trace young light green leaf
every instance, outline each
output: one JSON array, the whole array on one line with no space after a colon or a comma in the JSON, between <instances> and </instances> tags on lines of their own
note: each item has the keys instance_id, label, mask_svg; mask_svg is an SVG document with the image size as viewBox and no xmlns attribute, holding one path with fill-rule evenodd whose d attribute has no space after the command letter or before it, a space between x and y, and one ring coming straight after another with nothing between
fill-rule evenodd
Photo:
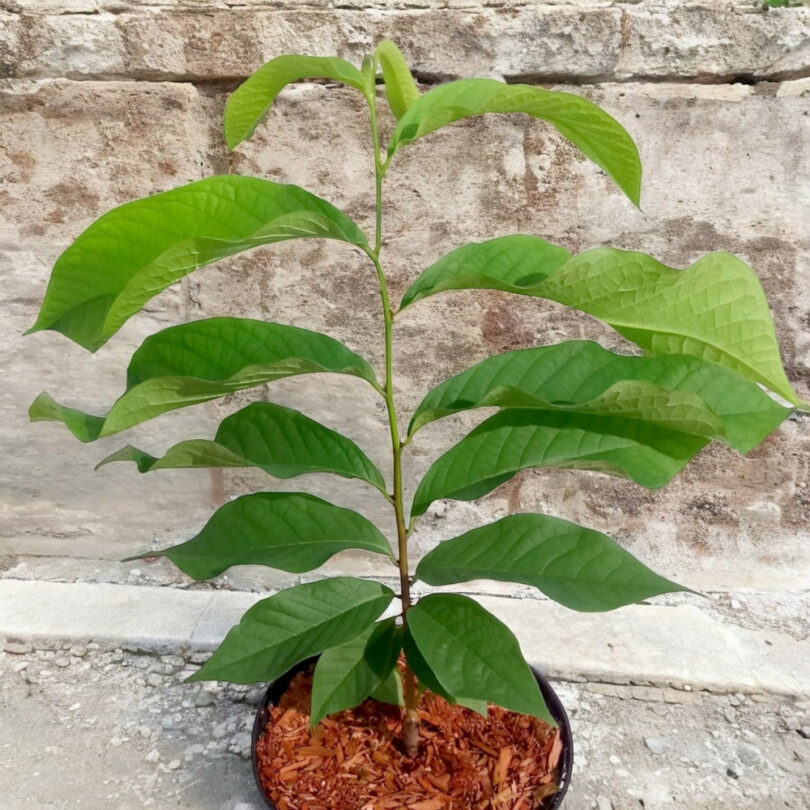
<instances>
[{"instance_id":1,"label":"young light green leaf","mask_svg":"<svg viewBox=\"0 0 810 810\"><path fill-rule=\"evenodd\" d=\"M361 549L385 555L393 559L388 541L370 521L352 510L340 507L307 493L275 493L263 492L243 496L227 503L218 509L202 530L192 540L158 551L149 551L130 559L144 557L165 556L186 574L197 579L208 579L218 575L234 565L263 565L293 573L309 571L318 567L335 554L346 549Z\"/></svg>"},{"instance_id":2,"label":"young light green leaf","mask_svg":"<svg viewBox=\"0 0 810 810\"><path fill-rule=\"evenodd\" d=\"M378 45L375 52L381 67L385 84L387 98L391 109L396 118L400 119L408 109L419 97L419 92L407 63L398 47L391 40L385 40Z\"/></svg>"},{"instance_id":3,"label":"young light green leaf","mask_svg":"<svg viewBox=\"0 0 810 810\"><path fill-rule=\"evenodd\" d=\"M641 165L637 149L631 137L619 123L596 105L580 96L522 84L509 85L492 79L479 78L456 81L441 85L420 96L400 119L390 142L388 154L393 155L400 147L449 123L466 117L487 113L525 113L551 124L612 178L631 201L638 205L640 195Z\"/></svg>"},{"instance_id":4,"label":"young light green leaf","mask_svg":"<svg viewBox=\"0 0 810 810\"><path fill-rule=\"evenodd\" d=\"M408 632L432 672L446 691L457 697L490 702L509 710L540 717L551 725L556 725L546 706L536 680L523 658L516 638L504 624L470 598L452 594L434 594L421 599L407 614Z\"/></svg>"},{"instance_id":5,"label":"young light green leaf","mask_svg":"<svg viewBox=\"0 0 810 810\"><path fill-rule=\"evenodd\" d=\"M404 698L402 680L398 668L394 667L391 671L370 694L370 697L380 702L395 706L404 706Z\"/></svg>"},{"instance_id":6,"label":"young light green leaf","mask_svg":"<svg viewBox=\"0 0 810 810\"><path fill-rule=\"evenodd\" d=\"M213 440L188 440L172 446L162 458L156 458L129 445L103 460L98 466L114 461L135 460L140 472L162 469L184 467L255 466L278 478L288 478L307 473L328 472L347 478L360 478L385 493L384 479L377 468L353 441L294 410L267 402L255 402L223 419Z\"/></svg>"},{"instance_id":7,"label":"young light green leaf","mask_svg":"<svg viewBox=\"0 0 810 810\"><path fill-rule=\"evenodd\" d=\"M712 362L688 355L633 356L617 355L590 341L569 341L560 344L516 351L494 356L447 380L428 393L414 414L409 430L410 436L428 422L459 411L486 406L511 407L527 407L531 398L542 401L547 409L570 410L573 405L591 402L621 381L644 381L665 390L686 392L698 396L718 418L728 442L740 452L748 452L774 430L793 411L776 403L754 383L731 370Z\"/></svg>"},{"instance_id":8,"label":"young light green leaf","mask_svg":"<svg viewBox=\"0 0 810 810\"><path fill-rule=\"evenodd\" d=\"M94 352L152 297L197 268L249 248L295 238L316 237L336 239L362 247L368 243L360 228L334 206L301 188L245 176L227 175L212 177L117 207L92 223L56 261L38 319L28 333L48 329L58 331Z\"/></svg>"},{"instance_id":9,"label":"young light green leaf","mask_svg":"<svg viewBox=\"0 0 810 810\"><path fill-rule=\"evenodd\" d=\"M508 480L519 470L537 467L558 467L591 470L629 478L648 488L657 488L667 483L708 442L707 438L667 428L655 421L597 414L520 409L505 409L485 421L433 463L419 485L412 507L412 516L422 515L434 500L445 498L464 500L477 499Z\"/></svg>"},{"instance_id":10,"label":"young light green leaf","mask_svg":"<svg viewBox=\"0 0 810 810\"><path fill-rule=\"evenodd\" d=\"M516 514L470 531L458 537L443 542L421 560L416 571L417 578L431 585L437 586L482 579L521 583L533 586L564 606L579 611L607 611L657 595L687 589L656 574L604 534L555 517L539 514Z\"/></svg>"},{"instance_id":11,"label":"young light green leaf","mask_svg":"<svg viewBox=\"0 0 810 810\"><path fill-rule=\"evenodd\" d=\"M356 706L368 697L393 672L401 647L401 634L392 618L376 624L348 643L327 649L321 656L315 668L313 680L310 719L310 726L314 726L325 716Z\"/></svg>"},{"instance_id":12,"label":"young light green leaf","mask_svg":"<svg viewBox=\"0 0 810 810\"><path fill-rule=\"evenodd\" d=\"M287 84L305 79L324 78L343 83L366 93L367 85L361 72L350 63L340 58L299 55L282 55L271 60L256 71L234 91L226 103L224 115L224 133L227 147L231 150L250 137L269 110L276 96Z\"/></svg>"},{"instance_id":13,"label":"young light green leaf","mask_svg":"<svg viewBox=\"0 0 810 810\"><path fill-rule=\"evenodd\" d=\"M333 372L358 376L379 388L374 372L368 362L336 340L320 333L285 325L240 318L212 318L171 327L147 338L130 360L127 378L127 389L103 418L57 404L47 393L40 394L29 409L31 421L60 420L82 441L86 442L121 431L171 410L218 398L233 392L289 376L317 372Z\"/></svg>"},{"instance_id":14,"label":"young light green leaf","mask_svg":"<svg viewBox=\"0 0 810 810\"><path fill-rule=\"evenodd\" d=\"M421 653L409 631L403 636L403 647L408 665L418 680L420 691L427 689L440 696L452 705L461 705L485 717L488 713L487 701L455 696L445 689Z\"/></svg>"},{"instance_id":15,"label":"young light green leaf","mask_svg":"<svg viewBox=\"0 0 810 810\"><path fill-rule=\"evenodd\" d=\"M535 236L514 234L478 243L469 243L452 251L423 271L405 293L400 305L401 310L421 299L443 291L469 289L492 289L521 294L525 294L525 289L536 285L559 269L572 256L568 250L551 244Z\"/></svg>"},{"instance_id":16,"label":"young light green leaf","mask_svg":"<svg viewBox=\"0 0 810 810\"><path fill-rule=\"evenodd\" d=\"M707 254L683 271L668 267L644 254L612 249L597 249L573 258L551 277L540 284L535 294L581 310L603 320L624 336L652 354L689 354L722 364L769 388L794 404L799 402L784 373L772 319L761 284L748 266L738 258L724 253Z\"/></svg>"},{"instance_id":17,"label":"young light green leaf","mask_svg":"<svg viewBox=\"0 0 810 810\"><path fill-rule=\"evenodd\" d=\"M328 648L351 641L365 631L387 607L394 595L390 589L377 583L354 578L342 577L292 587L259 602L246 612L238 625L231 629L213 656L189 680L225 680L238 683L271 682L295 664Z\"/></svg>"},{"instance_id":18,"label":"young light green leaf","mask_svg":"<svg viewBox=\"0 0 810 810\"><path fill-rule=\"evenodd\" d=\"M777 393L793 404L810 408L798 398L785 377L769 306L757 277L745 263L728 253L707 254L683 271L671 268L644 254L602 247L573 257L542 280L533 276L535 266L527 265L528 258L519 251L504 250L485 273L466 272L452 253L424 272L425 282L418 279L406 295L408 303L430 294L444 264L450 276L434 289L491 288L552 300L595 316L653 355L685 354L722 364ZM489 255L496 254L498 240L462 247L465 264L485 263ZM504 237L507 248L512 237Z\"/></svg>"}]
</instances>

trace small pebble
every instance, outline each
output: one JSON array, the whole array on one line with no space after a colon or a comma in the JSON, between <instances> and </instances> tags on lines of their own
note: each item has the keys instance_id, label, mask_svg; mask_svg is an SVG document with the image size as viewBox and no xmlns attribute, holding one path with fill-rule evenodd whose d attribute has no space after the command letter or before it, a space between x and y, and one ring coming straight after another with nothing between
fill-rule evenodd
<instances>
[{"instance_id":1,"label":"small pebble","mask_svg":"<svg viewBox=\"0 0 810 810\"><path fill-rule=\"evenodd\" d=\"M597 810L613 810L613 806L611 800L604 796L596 796L596 804Z\"/></svg>"},{"instance_id":2,"label":"small pebble","mask_svg":"<svg viewBox=\"0 0 810 810\"><path fill-rule=\"evenodd\" d=\"M155 748L148 753L145 758L146 761L152 763L156 762L160 759L160 755L159 750Z\"/></svg>"},{"instance_id":3,"label":"small pebble","mask_svg":"<svg viewBox=\"0 0 810 810\"><path fill-rule=\"evenodd\" d=\"M251 754L251 734L246 732L240 732L233 736L228 746L228 751L246 759L250 758Z\"/></svg>"},{"instance_id":4,"label":"small pebble","mask_svg":"<svg viewBox=\"0 0 810 810\"><path fill-rule=\"evenodd\" d=\"M754 745L749 743L741 743L737 749L737 754L741 762L748 767L754 768L760 765L763 758L760 749Z\"/></svg>"},{"instance_id":5,"label":"small pebble","mask_svg":"<svg viewBox=\"0 0 810 810\"><path fill-rule=\"evenodd\" d=\"M170 761L167 766L169 770L175 770L179 769L181 765L181 761L179 759L175 759L171 761Z\"/></svg>"},{"instance_id":6,"label":"small pebble","mask_svg":"<svg viewBox=\"0 0 810 810\"><path fill-rule=\"evenodd\" d=\"M195 697L194 701L194 705L201 708L213 705L215 701L213 696L209 691L200 690Z\"/></svg>"},{"instance_id":7,"label":"small pebble","mask_svg":"<svg viewBox=\"0 0 810 810\"><path fill-rule=\"evenodd\" d=\"M70 712L76 711L80 708L81 704L77 702L72 704L68 707L68 711L72 711Z\"/></svg>"},{"instance_id":8,"label":"small pebble","mask_svg":"<svg viewBox=\"0 0 810 810\"><path fill-rule=\"evenodd\" d=\"M644 738L644 742L647 748L653 753L657 755L660 755L666 752L670 747L670 743L666 740L659 737L648 736Z\"/></svg>"},{"instance_id":9,"label":"small pebble","mask_svg":"<svg viewBox=\"0 0 810 810\"><path fill-rule=\"evenodd\" d=\"M184 752L184 757L187 761L191 761L194 756L201 754L205 751L203 744L194 744L187 747Z\"/></svg>"}]
</instances>

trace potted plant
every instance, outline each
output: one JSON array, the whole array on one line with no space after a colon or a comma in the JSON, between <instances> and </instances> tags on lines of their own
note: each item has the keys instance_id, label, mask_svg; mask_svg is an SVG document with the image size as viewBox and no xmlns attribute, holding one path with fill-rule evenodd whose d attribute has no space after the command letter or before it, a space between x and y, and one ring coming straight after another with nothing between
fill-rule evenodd
<instances>
[{"instance_id":1,"label":"potted plant","mask_svg":"<svg viewBox=\"0 0 810 810\"><path fill-rule=\"evenodd\" d=\"M111 435L163 413L297 374L329 372L359 376L382 398L387 414L393 462L389 482L356 443L294 410L266 401L256 401L223 419L213 439L183 440L158 458L129 445L100 462L133 461L141 472L180 467L257 467L278 478L323 471L366 483L391 505L396 547L365 517L304 492L257 492L229 501L187 542L159 551L192 578L210 579L234 565L260 564L295 573L314 570L342 549L363 549L398 567L399 593L366 578L328 578L282 590L251 607L193 679L273 683L257 720L255 763L260 784L280 809L331 807L399 807L438 810L443 807L557 807L570 772L571 741L553 729L565 717L548 686L524 661L513 633L471 598L447 591L412 599L414 580L435 587L486 578L530 585L575 611L610 610L683 587L654 573L605 535L550 515L516 513L440 543L413 568L407 542L417 520L439 499L479 499L523 469L547 466L573 468L622 476L648 488L662 487L713 439L747 453L802 404L785 377L767 301L752 270L725 252L708 254L681 271L640 253L601 247L575 255L534 235L509 235L459 247L420 273L397 305L390 300L381 252L383 180L400 149L451 122L482 113L524 113L550 123L610 177L635 205L639 203L641 168L636 146L621 125L596 105L575 95L481 78L451 82L420 94L400 50L386 40L358 68L339 58L281 55L263 66L231 95L224 113L225 140L231 150L250 137L287 83L322 77L355 88L368 104L376 182L376 224L372 238L338 209L303 188L237 175L212 177L115 208L90 225L57 260L37 322L29 332L52 328L94 352L155 294L205 264L260 245L302 237L340 240L354 247L375 271L381 297L385 364L382 380L365 359L331 337L301 328L235 317L203 319L162 330L146 339L129 361L126 390L104 415L85 414L41 394L31 406L31 420L60 420L83 442ZM493 289L555 301L600 319L642 350L643 355L619 355L589 341L570 341L493 356L429 390L405 427L393 401L394 322L400 311L444 290ZM482 406L499 409L433 462L407 506L401 457L422 427L433 420ZM379 82L396 122L385 151L380 143L377 111ZM495 727L532 749L487 746L480 736ZM451 754L429 766L438 727L449 730ZM474 771L464 736L479 736ZM341 746L342 727L367 748ZM355 792L341 792L340 773L349 773Z\"/></svg>"}]
</instances>

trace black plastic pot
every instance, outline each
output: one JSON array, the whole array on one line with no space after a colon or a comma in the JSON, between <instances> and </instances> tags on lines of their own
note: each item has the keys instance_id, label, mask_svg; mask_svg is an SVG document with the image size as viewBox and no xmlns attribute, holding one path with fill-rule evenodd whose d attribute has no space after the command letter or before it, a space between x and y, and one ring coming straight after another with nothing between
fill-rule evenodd
<instances>
[{"instance_id":1,"label":"black plastic pot","mask_svg":"<svg viewBox=\"0 0 810 810\"><path fill-rule=\"evenodd\" d=\"M542 674L532 667L532 671L537 681L549 711L559 727L563 746L560 765L560 787L557 793L545 800L541 810L554 810L560 807L571 780L573 761L573 743L570 722L563 706L550 684ZM287 689L293 677L317 661L317 656L301 662L270 684L258 708L253 727L251 752L254 775L259 792L266 805L272 810L277 810L276 806L266 794L261 783L257 755L257 744L268 722L269 707L276 704Z\"/></svg>"}]
</instances>

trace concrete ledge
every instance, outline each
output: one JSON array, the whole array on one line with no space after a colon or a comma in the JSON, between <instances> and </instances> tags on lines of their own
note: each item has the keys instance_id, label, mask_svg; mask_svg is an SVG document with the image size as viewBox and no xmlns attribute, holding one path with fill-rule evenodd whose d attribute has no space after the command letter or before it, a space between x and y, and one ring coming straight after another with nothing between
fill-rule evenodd
<instances>
[{"instance_id":1,"label":"concrete ledge","mask_svg":"<svg viewBox=\"0 0 810 810\"><path fill-rule=\"evenodd\" d=\"M477 596L480 602L514 629L528 659L556 678L698 689L724 693L767 693L810 698L810 650L807 642L776 631L749 630L714 618L694 605L636 605L606 614L577 614L546 600ZM212 651L245 610L261 598L258 594L223 591L189 591L172 588L103 584L78 584L0 580L0 636L44 646L54 642L91 641L110 646L134 648L163 653L181 650Z\"/></svg>"}]
</instances>

